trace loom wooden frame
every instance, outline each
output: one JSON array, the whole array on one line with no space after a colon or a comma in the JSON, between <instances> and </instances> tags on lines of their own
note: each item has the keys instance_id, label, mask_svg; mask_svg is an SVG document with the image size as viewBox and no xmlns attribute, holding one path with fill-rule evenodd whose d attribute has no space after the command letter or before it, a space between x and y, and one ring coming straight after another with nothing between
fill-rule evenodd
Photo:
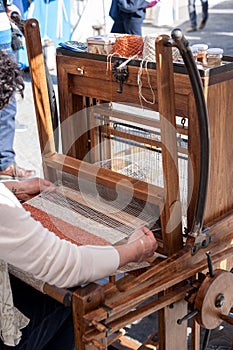
<instances>
[{"instance_id":1,"label":"loom wooden frame","mask_svg":"<svg viewBox=\"0 0 233 350\"><path fill-rule=\"evenodd\" d=\"M200 251L193 257L190 252L191 243L182 249L174 241L172 236L170 254L174 253L171 257L141 275L136 279L129 275L116 283L111 282L103 286L92 284L84 288L79 288L71 294L75 331L76 349L106 349L118 336L118 330L127 324L159 310L159 330L157 343L150 340L156 348L159 342L159 349L186 348L186 324L177 327L176 320L187 312L187 304L183 299L191 287L185 282L197 273L204 271L207 267L205 253L211 249L214 266L218 266L220 262L226 261L226 268L231 263L233 230L232 199L232 169L226 159L231 160L233 145L231 139L223 139L226 134L232 135L233 127L228 121L233 102L227 97L233 83L233 71L231 66L227 71L214 72L202 77L205 94L209 112L211 147L211 172L205 217L205 221L209 226L209 233L213 238L209 246ZM133 66L129 68L129 79L124 86L125 94L117 95L118 83L105 77L106 63L96 60L94 66L91 57L84 57L59 49L57 53L58 84L61 122L87 103L91 104L96 99L103 101L135 102L135 84L138 67ZM43 69L43 57L37 20L32 19L25 22L25 35L27 44L39 135L45 176L49 179L56 179L56 169L75 175L80 168L83 176L91 177L91 165L82 163L83 148L74 146L67 157L55 151L51 118L45 75ZM195 200L197 193L199 153L197 120L194 100L188 77L184 74L172 73L173 69L169 48L164 49L162 37L157 46L157 69L150 69L152 83L155 89L160 112L163 114L184 116L189 118L189 154L194 176L190 176L191 182L196 178L191 195L188 218L190 224L195 207ZM97 178L100 183L108 181L113 187L119 176L102 169ZM194 320L193 325L192 350L198 350L200 341L200 326ZM62 302L67 292L45 285L45 292ZM158 292L158 301L143 307L139 305ZM175 93L172 89L168 97L158 89L164 85L168 90L173 88L173 74ZM224 155L218 152L217 137L224 148ZM228 174L226 181L222 181L219 172L221 170ZM170 105L167 100L174 97ZM139 192L144 190L135 186ZM63 143L67 139L63 134ZM221 118L217 115L221 110ZM156 102L155 110L159 109ZM161 62L158 57L164 57ZM132 311L136 306L136 311ZM144 93L149 94L148 90ZM168 307L172 304L173 308Z\"/></svg>"}]
</instances>

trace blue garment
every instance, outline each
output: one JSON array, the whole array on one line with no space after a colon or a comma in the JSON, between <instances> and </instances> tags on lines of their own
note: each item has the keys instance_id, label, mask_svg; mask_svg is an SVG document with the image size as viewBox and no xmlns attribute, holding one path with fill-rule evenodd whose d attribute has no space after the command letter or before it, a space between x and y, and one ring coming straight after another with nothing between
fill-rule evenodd
<instances>
[{"instance_id":1,"label":"blue garment","mask_svg":"<svg viewBox=\"0 0 233 350\"><path fill-rule=\"evenodd\" d=\"M31 287L13 276L10 276L13 295L14 305L26 316L30 319L28 326L21 330L22 332L22 339L18 345L14 347L6 346L0 340L0 350L74 350L74 337L72 316L71 309L63 305L55 300Z\"/></svg>"},{"instance_id":2,"label":"blue garment","mask_svg":"<svg viewBox=\"0 0 233 350\"><path fill-rule=\"evenodd\" d=\"M128 13L134 13L140 16L143 9L144 9L147 7L149 2L144 0L118 0L118 4L120 11L122 11Z\"/></svg>"},{"instance_id":3,"label":"blue garment","mask_svg":"<svg viewBox=\"0 0 233 350\"><path fill-rule=\"evenodd\" d=\"M112 0L112 1L109 13L110 17L115 21L119 15L119 13L118 0Z\"/></svg>"},{"instance_id":4,"label":"blue garment","mask_svg":"<svg viewBox=\"0 0 233 350\"><path fill-rule=\"evenodd\" d=\"M129 34L142 35L142 24L145 17L146 11L145 9L148 5L148 1L142 0L113 0L111 6L109 14L114 21L113 28L112 26L111 32L114 33Z\"/></svg>"},{"instance_id":5,"label":"blue garment","mask_svg":"<svg viewBox=\"0 0 233 350\"><path fill-rule=\"evenodd\" d=\"M1 24L0 37L0 49L2 49L1 45L4 45L4 50L7 49L7 50L11 48L11 28L9 20L6 14L5 8L3 0L0 0L0 20Z\"/></svg>"},{"instance_id":6,"label":"blue garment","mask_svg":"<svg viewBox=\"0 0 233 350\"><path fill-rule=\"evenodd\" d=\"M197 27L197 18L196 9L195 0L188 0L188 4L189 16L191 24L191 28L192 26L193 28ZM208 0L201 0L202 10L202 21L205 22L207 21L208 17Z\"/></svg>"},{"instance_id":7,"label":"blue garment","mask_svg":"<svg viewBox=\"0 0 233 350\"><path fill-rule=\"evenodd\" d=\"M15 153L13 149L14 138L15 134L15 127L16 105L16 100L13 96L10 101L4 108L5 109L0 110L0 171L4 170L15 161ZM2 29L0 32L0 49L6 53L14 57L11 47L11 29L10 25L9 20L5 12L5 8L2 1L0 0L0 20L2 24Z\"/></svg>"},{"instance_id":8,"label":"blue garment","mask_svg":"<svg viewBox=\"0 0 233 350\"><path fill-rule=\"evenodd\" d=\"M15 153L13 147L15 132L15 127L16 105L16 101L15 96L13 96L7 105L1 110L0 111L0 171L4 170L14 162L15 158Z\"/></svg>"}]
</instances>

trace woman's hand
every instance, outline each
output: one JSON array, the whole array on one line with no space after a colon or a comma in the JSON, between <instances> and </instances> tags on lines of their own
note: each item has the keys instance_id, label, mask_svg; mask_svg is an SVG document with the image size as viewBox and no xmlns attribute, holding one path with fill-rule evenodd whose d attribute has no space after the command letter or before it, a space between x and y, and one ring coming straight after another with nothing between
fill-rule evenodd
<instances>
[{"instance_id":1,"label":"woman's hand","mask_svg":"<svg viewBox=\"0 0 233 350\"><path fill-rule=\"evenodd\" d=\"M145 227L141 227L134 232L131 236L127 244L120 246L115 247L118 251L120 258L120 262L119 267L123 266L130 262L141 262L146 260L153 255L155 251L158 247L158 244L153 234L149 229Z\"/></svg>"},{"instance_id":2,"label":"woman's hand","mask_svg":"<svg viewBox=\"0 0 233 350\"><path fill-rule=\"evenodd\" d=\"M30 178L32 179L28 179L21 181L10 181L4 182L4 185L10 190L14 193L18 200L22 202L24 202L32 198L40 193L45 191L50 192L54 191L56 190L56 186L50 182L50 181L38 178Z\"/></svg>"}]
</instances>

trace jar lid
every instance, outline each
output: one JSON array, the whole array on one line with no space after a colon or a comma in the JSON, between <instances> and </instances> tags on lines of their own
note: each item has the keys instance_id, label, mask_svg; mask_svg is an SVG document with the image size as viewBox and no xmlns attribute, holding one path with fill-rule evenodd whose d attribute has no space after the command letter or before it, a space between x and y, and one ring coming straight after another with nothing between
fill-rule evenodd
<instances>
[{"instance_id":1,"label":"jar lid","mask_svg":"<svg viewBox=\"0 0 233 350\"><path fill-rule=\"evenodd\" d=\"M198 47L191 46L191 48L190 48L192 52L193 53L197 53L199 51Z\"/></svg>"},{"instance_id":2,"label":"jar lid","mask_svg":"<svg viewBox=\"0 0 233 350\"><path fill-rule=\"evenodd\" d=\"M194 46L193 44L191 48L196 48L201 51L204 51L208 49L208 45L206 44L194 44Z\"/></svg>"},{"instance_id":3,"label":"jar lid","mask_svg":"<svg viewBox=\"0 0 233 350\"><path fill-rule=\"evenodd\" d=\"M207 54L223 54L223 49L219 48L210 48L207 50Z\"/></svg>"}]
</instances>

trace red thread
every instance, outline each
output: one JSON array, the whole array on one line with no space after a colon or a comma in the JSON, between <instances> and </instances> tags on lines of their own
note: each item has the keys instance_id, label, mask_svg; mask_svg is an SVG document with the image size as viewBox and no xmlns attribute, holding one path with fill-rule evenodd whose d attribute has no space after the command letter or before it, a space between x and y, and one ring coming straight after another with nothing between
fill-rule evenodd
<instances>
[{"instance_id":1,"label":"red thread","mask_svg":"<svg viewBox=\"0 0 233 350\"><path fill-rule=\"evenodd\" d=\"M142 57L143 47L144 44L141 36L125 34L116 38L113 48L111 52L113 55L117 55L123 57L131 57L135 55L138 55L138 57Z\"/></svg>"}]
</instances>

